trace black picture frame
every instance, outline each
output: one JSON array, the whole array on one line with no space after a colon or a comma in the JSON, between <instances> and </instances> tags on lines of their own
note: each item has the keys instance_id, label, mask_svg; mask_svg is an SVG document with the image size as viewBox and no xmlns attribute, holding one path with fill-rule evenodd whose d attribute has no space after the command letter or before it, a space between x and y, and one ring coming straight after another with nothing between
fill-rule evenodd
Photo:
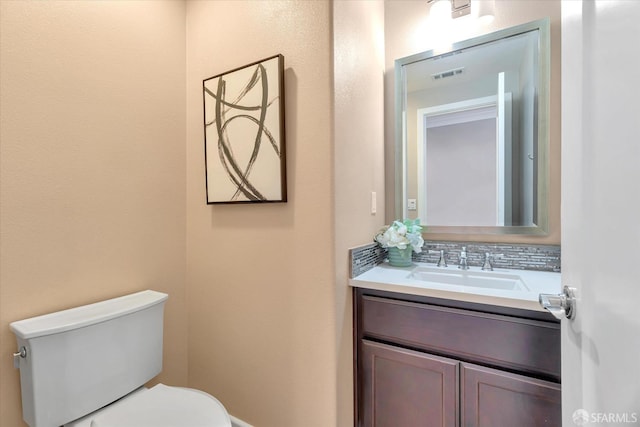
<instances>
[{"instance_id":1,"label":"black picture frame","mask_svg":"<svg viewBox=\"0 0 640 427\"><path fill-rule=\"evenodd\" d=\"M284 96L284 55L278 54L203 80L204 133L206 188L207 204L266 203L287 202Z\"/></svg>"}]
</instances>

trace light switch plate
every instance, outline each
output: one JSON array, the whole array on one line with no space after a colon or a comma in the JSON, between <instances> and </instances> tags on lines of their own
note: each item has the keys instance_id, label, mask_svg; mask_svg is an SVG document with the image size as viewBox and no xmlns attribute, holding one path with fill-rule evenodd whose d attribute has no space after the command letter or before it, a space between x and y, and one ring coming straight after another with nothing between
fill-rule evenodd
<instances>
[{"instance_id":1,"label":"light switch plate","mask_svg":"<svg viewBox=\"0 0 640 427\"><path fill-rule=\"evenodd\" d=\"M371 192L371 214L376 214L377 210L377 197L376 192Z\"/></svg>"}]
</instances>

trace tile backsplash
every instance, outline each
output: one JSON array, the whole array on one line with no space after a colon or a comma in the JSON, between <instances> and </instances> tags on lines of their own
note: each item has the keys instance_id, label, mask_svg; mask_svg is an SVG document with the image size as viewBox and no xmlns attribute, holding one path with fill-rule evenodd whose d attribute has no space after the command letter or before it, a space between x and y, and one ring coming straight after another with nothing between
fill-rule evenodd
<instances>
[{"instance_id":1,"label":"tile backsplash","mask_svg":"<svg viewBox=\"0 0 640 427\"><path fill-rule=\"evenodd\" d=\"M350 265L350 277L353 278L371 269L385 260L387 256L387 250L382 248L376 243L370 243L372 244L365 245L355 248L349 249Z\"/></svg>"},{"instance_id":2,"label":"tile backsplash","mask_svg":"<svg viewBox=\"0 0 640 427\"><path fill-rule=\"evenodd\" d=\"M492 259L492 265L496 268L501 268L531 270L560 272L561 262L561 245L547 245L488 243L472 242L437 241L425 241L421 254L413 253L413 261L435 264L439 258L439 251L444 249L446 262L450 265L459 265L459 256L463 246L467 248L467 262L470 267L480 267L484 264L485 253L499 256ZM383 262L386 257L387 249L381 249L376 242L349 250L351 265L350 277L355 277Z\"/></svg>"}]
</instances>

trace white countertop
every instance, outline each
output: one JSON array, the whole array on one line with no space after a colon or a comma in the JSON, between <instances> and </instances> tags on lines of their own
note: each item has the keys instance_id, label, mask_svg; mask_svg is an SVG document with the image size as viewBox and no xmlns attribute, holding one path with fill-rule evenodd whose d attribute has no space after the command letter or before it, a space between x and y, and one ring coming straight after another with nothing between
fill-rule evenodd
<instances>
[{"instance_id":1,"label":"white countertop","mask_svg":"<svg viewBox=\"0 0 640 427\"><path fill-rule=\"evenodd\" d=\"M530 290L506 290L467 286L453 285L414 279L410 276L415 267L435 267L431 264L414 262L412 267L399 268L391 266L386 262L348 281L351 287L356 287L448 299L540 311L546 311L539 305L538 298L540 293L557 294L561 292L561 273L524 270L510 270L495 268L493 272L501 272L518 275ZM455 265L440 269L444 272L448 270L460 272ZM481 271L480 267L470 267L469 272Z\"/></svg>"}]
</instances>

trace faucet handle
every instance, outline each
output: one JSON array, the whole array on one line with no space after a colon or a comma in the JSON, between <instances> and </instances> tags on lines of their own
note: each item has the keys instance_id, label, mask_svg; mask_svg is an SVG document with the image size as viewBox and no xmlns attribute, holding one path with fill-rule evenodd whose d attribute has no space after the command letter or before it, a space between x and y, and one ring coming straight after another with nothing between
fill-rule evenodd
<instances>
[{"instance_id":1,"label":"faucet handle","mask_svg":"<svg viewBox=\"0 0 640 427\"><path fill-rule=\"evenodd\" d=\"M466 246L463 246L459 256L459 263L458 268L464 270L468 270L469 268L467 261L467 251Z\"/></svg>"},{"instance_id":2,"label":"faucet handle","mask_svg":"<svg viewBox=\"0 0 640 427\"><path fill-rule=\"evenodd\" d=\"M486 251L485 255L485 259L482 268L482 270L487 271L493 271L493 267L491 263L491 259L495 260L496 259L503 258L505 254L492 254Z\"/></svg>"},{"instance_id":3,"label":"faucet handle","mask_svg":"<svg viewBox=\"0 0 640 427\"><path fill-rule=\"evenodd\" d=\"M446 262L444 250L429 250L429 253L432 254L438 254L439 252L440 257L437 263L437 266L440 267L446 267L448 266Z\"/></svg>"}]
</instances>

